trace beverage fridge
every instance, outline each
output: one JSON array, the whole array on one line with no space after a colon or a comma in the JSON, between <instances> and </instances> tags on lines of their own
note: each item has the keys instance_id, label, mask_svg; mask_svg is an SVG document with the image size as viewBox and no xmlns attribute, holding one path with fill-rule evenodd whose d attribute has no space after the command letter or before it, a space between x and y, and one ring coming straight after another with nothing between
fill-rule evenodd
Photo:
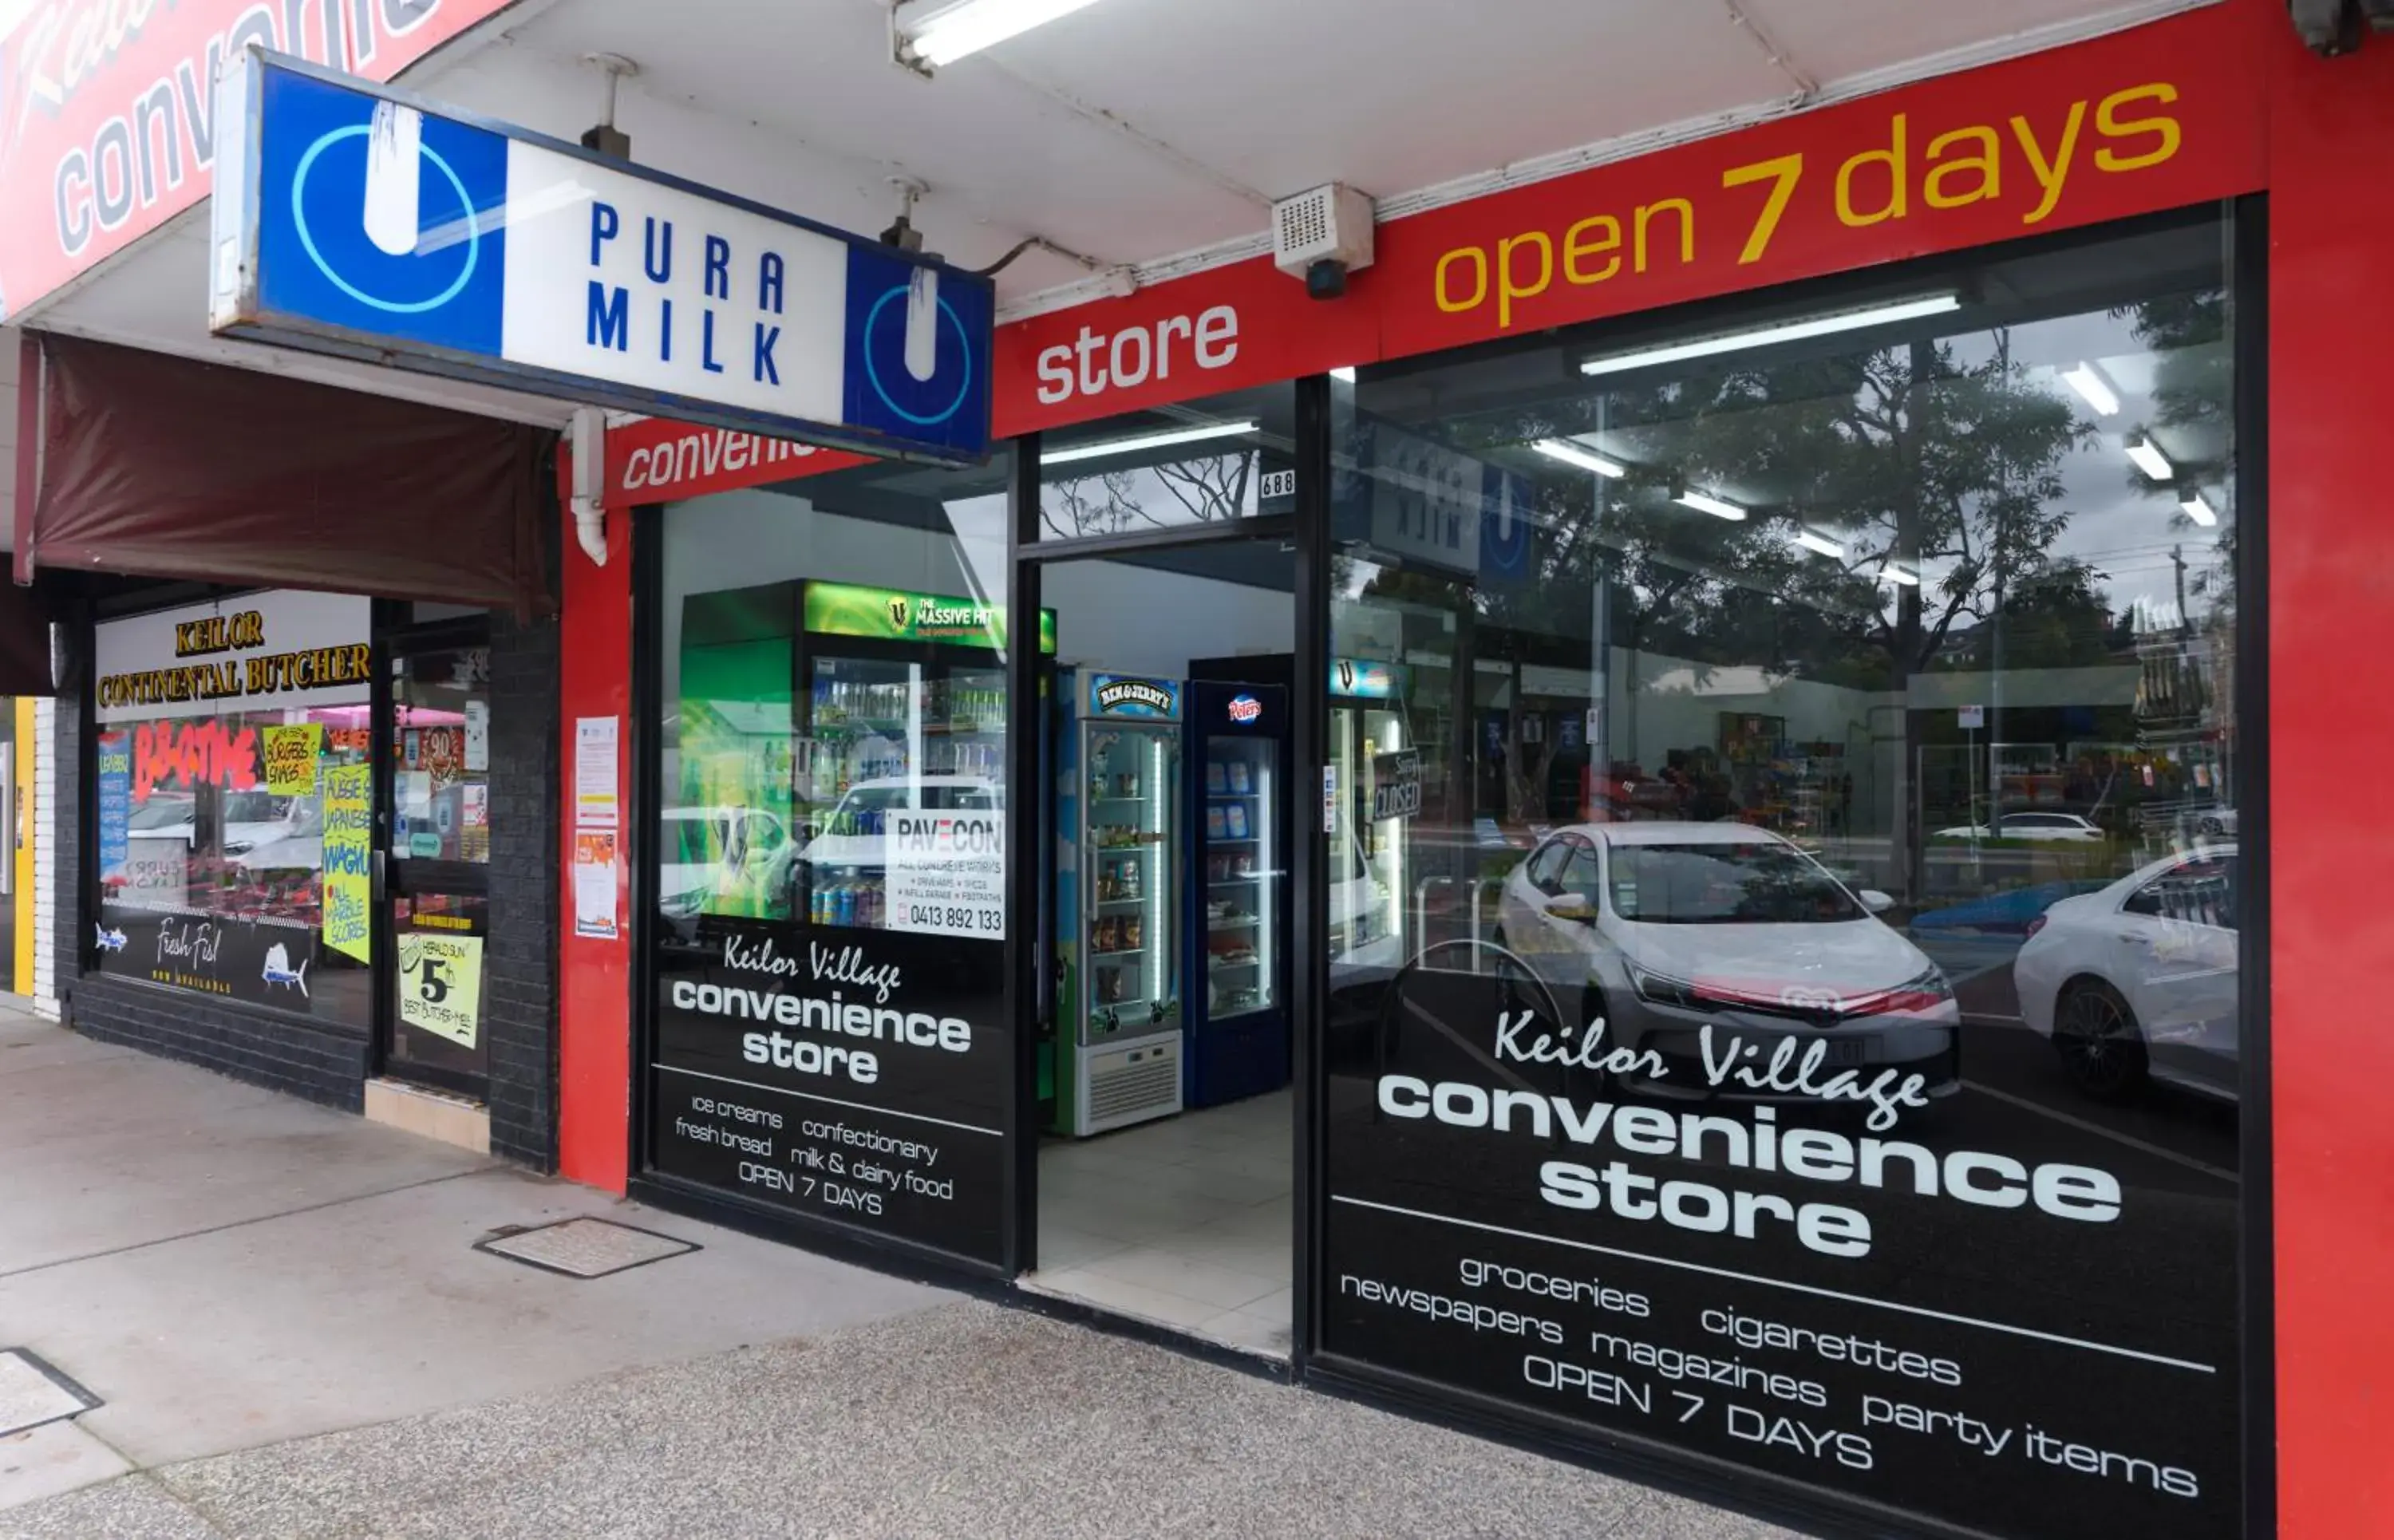
<instances>
[{"instance_id":1,"label":"beverage fridge","mask_svg":"<svg viewBox=\"0 0 2394 1540\"><path fill-rule=\"evenodd\" d=\"M678 737L673 758L678 796L664 862L667 915L730 915L832 928L889 928L885 846L889 814L903 810L1003 809L1006 719L1004 617L997 608L949 596L808 581L696 595L683 606ZM1039 617L1042 652L1054 651L1052 612Z\"/></svg>"},{"instance_id":2,"label":"beverage fridge","mask_svg":"<svg viewBox=\"0 0 2394 1540\"><path fill-rule=\"evenodd\" d=\"M1057 995L1054 1089L1056 1131L1082 1137L1177 1112L1182 1107L1183 1020L1181 724L1182 687L1178 682L1081 670L1059 678L1059 696L1068 705L1057 755Z\"/></svg>"},{"instance_id":3,"label":"beverage fridge","mask_svg":"<svg viewBox=\"0 0 2394 1540\"><path fill-rule=\"evenodd\" d=\"M1404 664L1335 657L1323 685L1329 709L1321 811L1327 849L1327 948L1335 967L1393 970L1412 955L1420 940L1409 937L1409 849L1421 807L1424 767L1421 743L1413 730L1418 706L1412 697L1410 670ZM1190 665L1191 678L1293 688L1294 660L1284 653L1196 660Z\"/></svg>"},{"instance_id":4,"label":"beverage fridge","mask_svg":"<svg viewBox=\"0 0 2394 1540\"><path fill-rule=\"evenodd\" d=\"M1401 665L1340 658L1332 663L1327 759L1335 793L1331 823L1329 947L1334 962L1347 967L1394 969L1403 964L1421 941L1408 936L1408 864L1413 826L1421 808L1422 755L1410 731L1407 668Z\"/></svg>"},{"instance_id":5,"label":"beverage fridge","mask_svg":"<svg viewBox=\"0 0 2394 1540\"><path fill-rule=\"evenodd\" d=\"M1191 680L1186 694L1187 797L1193 837L1189 874L1184 1101L1190 1108L1217 1105L1278 1089L1290 1079L1290 1040L1285 970L1289 882L1288 694L1281 687Z\"/></svg>"}]
</instances>

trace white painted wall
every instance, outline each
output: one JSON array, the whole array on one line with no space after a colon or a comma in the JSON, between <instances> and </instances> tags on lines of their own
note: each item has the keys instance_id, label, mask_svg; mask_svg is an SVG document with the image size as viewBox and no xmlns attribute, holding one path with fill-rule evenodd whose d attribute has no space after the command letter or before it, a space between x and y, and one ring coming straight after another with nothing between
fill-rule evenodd
<instances>
[{"instance_id":1,"label":"white painted wall","mask_svg":"<svg viewBox=\"0 0 2394 1540\"><path fill-rule=\"evenodd\" d=\"M1168 678L1184 677L1190 658L1224 656L1243 652L1285 652L1295 648L1295 601L1292 594L1112 561L1074 561L1047 568L1043 597L1058 615L1059 662L1120 672Z\"/></svg>"}]
</instances>

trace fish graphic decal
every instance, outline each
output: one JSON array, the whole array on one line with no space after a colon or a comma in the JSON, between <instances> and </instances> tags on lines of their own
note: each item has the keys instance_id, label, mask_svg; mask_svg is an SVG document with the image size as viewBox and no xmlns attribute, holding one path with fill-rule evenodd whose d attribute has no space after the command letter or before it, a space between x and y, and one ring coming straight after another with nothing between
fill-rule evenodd
<instances>
[{"instance_id":1,"label":"fish graphic decal","mask_svg":"<svg viewBox=\"0 0 2394 1540\"><path fill-rule=\"evenodd\" d=\"M122 928L111 928L96 924L96 946L103 953L121 953L127 946L127 936Z\"/></svg>"},{"instance_id":2,"label":"fish graphic decal","mask_svg":"<svg viewBox=\"0 0 2394 1540\"><path fill-rule=\"evenodd\" d=\"M308 965L303 961L296 970L291 967L287 947L280 942L268 948L261 975L265 984L270 987L281 986L294 988L304 997L309 996L305 977Z\"/></svg>"}]
</instances>

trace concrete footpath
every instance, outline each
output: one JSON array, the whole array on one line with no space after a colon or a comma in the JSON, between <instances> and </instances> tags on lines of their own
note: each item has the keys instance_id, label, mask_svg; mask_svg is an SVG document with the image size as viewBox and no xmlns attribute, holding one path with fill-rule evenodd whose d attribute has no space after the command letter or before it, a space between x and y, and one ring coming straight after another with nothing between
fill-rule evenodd
<instances>
[{"instance_id":1,"label":"concrete footpath","mask_svg":"<svg viewBox=\"0 0 2394 1540\"><path fill-rule=\"evenodd\" d=\"M772 1536L1483 1535L1755 1540L1786 1532L1666 1494L1098 1333L881 1276L509 1169L478 1156L0 1013L0 1349L27 1349L101 1404L0 1439L0 1538L240 1540L254 1536ZM698 1243L700 1249L592 1280L547 1272L472 1247L495 1231L594 1215ZM8 1409L53 1390L18 1360L0 1355L0 1428L25 1420Z\"/></svg>"}]
</instances>

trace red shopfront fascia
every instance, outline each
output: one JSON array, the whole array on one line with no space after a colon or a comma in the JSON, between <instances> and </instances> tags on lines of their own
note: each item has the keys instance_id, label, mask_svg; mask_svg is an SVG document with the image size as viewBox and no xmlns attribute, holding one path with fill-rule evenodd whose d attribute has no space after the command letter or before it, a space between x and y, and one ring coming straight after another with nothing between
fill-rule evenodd
<instances>
[{"instance_id":1,"label":"red shopfront fascia","mask_svg":"<svg viewBox=\"0 0 2394 1540\"><path fill-rule=\"evenodd\" d=\"M2374 1301L2394 1295L2394 1130L2374 1099L2394 1081L2394 1041L2370 1029L2363 1009L2394 952L2394 906L2351 902L2352 769L2394 761L2394 716L2351 695L2353 660L2382 655L2394 544L2375 444L2383 344L2394 335L2394 288L2379 278L2394 229L2394 38L2331 61L2302 49L2278 0L2230 0L2184 16L1391 221L1379 230L1377 263L1324 303L1260 257L1000 328L996 431L1011 437L1238 388L2256 192L2269 194L2269 383L2268 958L2247 955L2247 977L2269 994L2271 1181L2246 1212L2273 1228L2280 1534L2298 1540L2394 1534L2394 1403L2374 1388L2394 1379L2394 1336L2377 1323ZM567 1176L621 1191L627 1177L631 1026L627 943L568 938L563 979L561 1162ZM616 507L669 501L842 468L856 457L654 420L610 432L607 502ZM631 664L627 520L612 520L609 566L568 561L566 717L627 714Z\"/></svg>"}]
</instances>

